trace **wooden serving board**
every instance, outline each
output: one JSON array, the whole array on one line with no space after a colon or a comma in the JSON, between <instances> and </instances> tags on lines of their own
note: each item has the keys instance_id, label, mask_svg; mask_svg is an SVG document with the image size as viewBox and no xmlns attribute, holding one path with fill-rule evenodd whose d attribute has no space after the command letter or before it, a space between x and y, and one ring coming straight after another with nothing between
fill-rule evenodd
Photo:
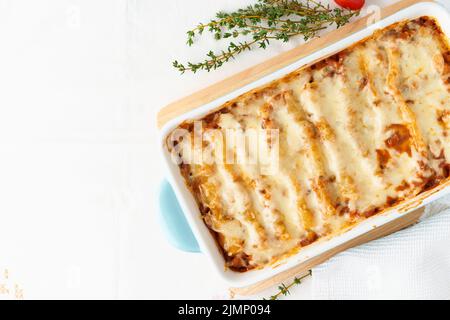
<instances>
[{"instance_id":1,"label":"wooden serving board","mask_svg":"<svg viewBox=\"0 0 450 320\"><path fill-rule=\"evenodd\" d=\"M276 56L266 61L241 72L170 104L160 110L157 116L157 124L159 128L172 119L176 117L217 99L254 81L334 43L376 22L378 18L382 19L393 14L402 9L420 2L434 2L427 0L402 0L380 10L381 12L368 15L329 33ZM255 294L295 276L300 276L306 273L313 267L327 260L338 253L350 248L387 235L409 226L417 222L423 213L423 209L418 209L398 219L358 237L328 251L317 257L275 276L245 288L234 288L230 289L233 294L244 295L251 295Z\"/></svg>"}]
</instances>

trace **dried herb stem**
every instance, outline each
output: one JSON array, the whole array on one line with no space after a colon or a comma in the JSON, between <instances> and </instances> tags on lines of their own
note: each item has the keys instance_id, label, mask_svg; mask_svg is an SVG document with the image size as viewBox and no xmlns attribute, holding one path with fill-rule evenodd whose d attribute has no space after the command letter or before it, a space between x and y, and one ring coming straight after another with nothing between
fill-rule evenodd
<instances>
[{"instance_id":1,"label":"dried herb stem","mask_svg":"<svg viewBox=\"0 0 450 320\"><path fill-rule=\"evenodd\" d=\"M174 61L172 65L181 72L204 70L208 71L216 69L243 51L252 49L256 46L265 49L269 45L271 40L276 40L286 42L293 37L302 35L305 41L317 35L319 31L333 24L338 28L347 23L354 16L358 15L360 11L353 11L337 8L331 8L313 0L258 0L257 3L230 13L218 12L216 18L206 23L201 23L187 33L187 44L190 46L194 44L196 37L201 36L206 31L213 34L214 38L218 40L230 38L247 37L243 40L230 42L225 50L215 54L211 49L203 61L194 63L190 62L184 64Z\"/></svg>"},{"instance_id":2,"label":"dried herb stem","mask_svg":"<svg viewBox=\"0 0 450 320\"><path fill-rule=\"evenodd\" d=\"M293 286L301 284L302 280L312 275L312 271L310 269L307 274L301 277L297 278L297 277L288 285L287 286L283 283L282 282L278 288L279 291L275 294L270 297L269 299L272 300L276 300L281 296L286 296L290 294L290 291L289 291Z\"/></svg>"}]
</instances>

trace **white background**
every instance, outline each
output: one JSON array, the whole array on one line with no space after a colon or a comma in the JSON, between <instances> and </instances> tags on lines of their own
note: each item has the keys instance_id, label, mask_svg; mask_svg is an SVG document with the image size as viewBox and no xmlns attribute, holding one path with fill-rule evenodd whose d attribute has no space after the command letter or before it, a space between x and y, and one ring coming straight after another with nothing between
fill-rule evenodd
<instances>
[{"instance_id":1,"label":"white background","mask_svg":"<svg viewBox=\"0 0 450 320\"><path fill-rule=\"evenodd\" d=\"M301 40L283 45L275 45L269 50L246 53L216 72L180 76L171 66L171 60L199 60L209 48L219 48L218 44L207 40L190 49L185 46L185 31L219 11L235 9L254 1L198 0L187 1L113 0L0 0L0 299L20 297L35 298L228 298L227 286L216 277L203 255L179 252L168 244L158 225L156 196L164 175L157 147L156 112L168 103L295 46ZM309 280L292 292L291 298L309 298L311 285ZM369 4L385 5L394 1L372 0Z\"/></svg>"}]
</instances>

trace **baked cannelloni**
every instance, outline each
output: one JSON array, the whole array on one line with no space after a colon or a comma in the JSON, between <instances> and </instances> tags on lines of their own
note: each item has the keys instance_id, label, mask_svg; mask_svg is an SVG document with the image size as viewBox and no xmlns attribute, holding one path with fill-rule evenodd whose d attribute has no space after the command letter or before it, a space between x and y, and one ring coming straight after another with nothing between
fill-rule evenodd
<instances>
[{"instance_id":1,"label":"baked cannelloni","mask_svg":"<svg viewBox=\"0 0 450 320\"><path fill-rule=\"evenodd\" d=\"M450 52L447 40L436 21L428 16L401 22L378 31L370 37L335 55L293 72L282 78L240 96L200 119L184 122L167 137L166 143L199 207L203 220L216 238L229 269L242 272L274 263L317 241L335 236L360 222L438 185L448 178L450 160Z\"/></svg>"}]
</instances>

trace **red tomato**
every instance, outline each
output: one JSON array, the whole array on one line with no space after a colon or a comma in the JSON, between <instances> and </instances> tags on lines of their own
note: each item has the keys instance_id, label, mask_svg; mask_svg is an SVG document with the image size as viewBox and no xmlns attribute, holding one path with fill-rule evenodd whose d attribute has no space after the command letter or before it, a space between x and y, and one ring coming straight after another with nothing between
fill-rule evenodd
<instances>
[{"instance_id":1,"label":"red tomato","mask_svg":"<svg viewBox=\"0 0 450 320\"><path fill-rule=\"evenodd\" d=\"M359 10L364 6L365 2L365 0L334 0L338 5L344 8L352 10Z\"/></svg>"}]
</instances>

